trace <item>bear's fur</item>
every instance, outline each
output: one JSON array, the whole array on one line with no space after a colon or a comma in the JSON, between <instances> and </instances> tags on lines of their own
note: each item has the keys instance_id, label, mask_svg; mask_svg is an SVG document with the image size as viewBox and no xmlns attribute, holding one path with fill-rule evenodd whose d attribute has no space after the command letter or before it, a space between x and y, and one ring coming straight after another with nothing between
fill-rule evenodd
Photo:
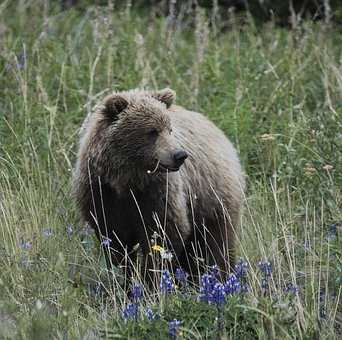
<instances>
[{"instance_id":1,"label":"bear's fur","mask_svg":"<svg viewBox=\"0 0 342 340\"><path fill-rule=\"evenodd\" d=\"M178 264L195 275L199 264L217 264L223 272L228 272L234 263L234 249L235 229L238 224L244 189L244 176L235 149L223 133L210 121L200 113L189 111L173 104L175 93L168 88L157 92L137 90L114 93L108 96L94 113L89 114L82 125L76 168L74 174L74 193L83 218L94 228L100 241L108 237L111 241L110 245L111 253L108 261L115 265L124 265L127 260L127 254L133 254L133 248L138 242L146 259L145 264L147 269L151 269L150 255L152 234L156 232L167 240L166 247L172 251ZM185 156L178 151L187 153L188 157L182 166ZM182 159L175 161L177 151Z\"/></svg>"}]
</instances>

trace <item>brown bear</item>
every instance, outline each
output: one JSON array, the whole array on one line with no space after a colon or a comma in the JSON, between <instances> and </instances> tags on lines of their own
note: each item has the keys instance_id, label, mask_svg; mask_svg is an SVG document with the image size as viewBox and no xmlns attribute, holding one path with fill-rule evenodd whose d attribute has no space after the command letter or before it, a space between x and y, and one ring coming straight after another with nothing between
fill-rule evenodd
<instances>
[{"instance_id":1,"label":"brown bear","mask_svg":"<svg viewBox=\"0 0 342 340\"><path fill-rule=\"evenodd\" d=\"M156 231L165 241L164 246L172 252L175 264L196 275L200 266L217 264L223 273L227 273L234 265L234 249L235 229L238 224L245 186L244 177L236 151L222 131L203 115L174 105L175 92L169 88L158 91L134 90L114 93L106 97L93 113L89 114L82 125L76 168L74 174L74 193L83 218L94 228L98 238L109 252L106 257L108 265L127 265L127 258L132 261L135 245L139 244L145 259L145 269L151 270L151 238Z\"/></svg>"}]
</instances>

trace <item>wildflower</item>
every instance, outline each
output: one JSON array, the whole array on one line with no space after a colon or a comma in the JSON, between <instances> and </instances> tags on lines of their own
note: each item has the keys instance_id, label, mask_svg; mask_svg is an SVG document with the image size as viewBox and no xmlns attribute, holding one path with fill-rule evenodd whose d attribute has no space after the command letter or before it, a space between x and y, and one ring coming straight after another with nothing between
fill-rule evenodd
<instances>
[{"instance_id":1,"label":"wildflower","mask_svg":"<svg viewBox=\"0 0 342 340\"><path fill-rule=\"evenodd\" d=\"M18 70L22 70L26 68L27 60L26 54L24 50L24 53L21 53L18 57L17 62L17 66Z\"/></svg>"},{"instance_id":2,"label":"wildflower","mask_svg":"<svg viewBox=\"0 0 342 340\"><path fill-rule=\"evenodd\" d=\"M180 330L179 329L182 322L176 319L175 319L169 322L169 334L171 339L176 339L179 334L180 334Z\"/></svg>"},{"instance_id":3,"label":"wildflower","mask_svg":"<svg viewBox=\"0 0 342 340\"><path fill-rule=\"evenodd\" d=\"M110 238L106 237L102 240L101 245L106 247L110 247L110 245L112 241Z\"/></svg>"},{"instance_id":4,"label":"wildflower","mask_svg":"<svg viewBox=\"0 0 342 340\"><path fill-rule=\"evenodd\" d=\"M173 257L173 254L169 251L163 251L159 254L161 254L161 258L164 260L171 261Z\"/></svg>"},{"instance_id":5,"label":"wildflower","mask_svg":"<svg viewBox=\"0 0 342 340\"><path fill-rule=\"evenodd\" d=\"M242 259L241 259L236 263L235 268L235 273L236 277L240 280L246 277L247 276L248 266L247 262Z\"/></svg>"},{"instance_id":6,"label":"wildflower","mask_svg":"<svg viewBox=\"0 0 342 340\"><path fill-rule=\"evenodd\" d=\"M311 245L310 240L305 240L304 244L303 245L305 251L310 251L311 249Z\"/></svg>"},{"instance_id":7,"label":"wildflower","mask_svg":"<svg viewBox=\"0 0 342 340\"><path fill-rule=\"evenodd\" d=\"M214 286L213 290L212 290L210 298L210 302L211 302L217 306L222 306L225 302L225 295L226 297L225 289L224 285L218 282L214 285Z\"/></svg>"},{"instance_id":8,"label":"wildflower","mask_svg":"<svg viewBox=\"0 0 342 340\"><path fill-rule=\"evenodd\" d=\"M30 241L22 241L19 245L21 249L26 250L30 250L32 247L32 242Z\"/></svg>"},{"instance_id":9,"label":"wildflower","mask_svg":"<svg viewBox=\"0 0 342 340\"><path fill-rule=\"evenodd\" d=\"M270 262L268 261L260 261L258 264L258 266L264 277L265 278L269 278L271 276L272 272L272 266Z\"/></svg>"},{"instance_id":10,"label":"wildflower","mask_svg":"<svg viewBox=\"0 0 342 340\"><path fill-rule=\"evenodd\" d=\"M290 283L285 287L284 292L286 293L296 295L298 294L299 290L298 286L297 286L292 283Z\"/></svg>"},{"instance_id":11,"label":"wildflower","mask_svg":"<svg viewBox=\"0 0 342 340\"><path fill-rule=\"evenodd\" d=\"M152 248L152 250L156 251L154 252L158 252L160 253L165 251L166 250L162 247L158 245L153 245Z\"/></svg>"},{"instance_id":12,"label":"wildflower","mask_svg":"<svg viewBox=\"0 0 342 340\"><path fill-rule=\"evenodd\" d=\"M141 299L143 296L143 289L142 285L138 284L134 284L132 288L132 296L133 300L137 302L137 301L141 300Z\"/></svg>"},{"instance_id":13,"label":"wildflower","mask_svg":"<svg viewBox=\"0 0 342 340\"><path fill-rule=\"evenodd\" d=\"M71 238L73 234L74 230L73 232L73 227L70 225L69 224L66 228L66 232L68 237Z\"/></svg>"},{"instance_id":14,"label":"wildflower","mask_svg":"<svg viewBox=\"0 0 342 340\"><path fill-rule=\"evenodd\" d=\"M160 285L160 290L161 288L162 293L166 294L171 293L174 289L174 285L172 279L168 270L164 270L162 274Z\"/></svg>"},{"instance_id":15,"label":"wildflower","mask_svg":"<svg viewBox=\"0 0 342 340\"><path fill-rule=\"evenodd\" d=\"M98 281L94 287L93 286L93 291L95 295L100 295L103 290L103 287L102 286Z\"/></svg>"},{"instance_id":16,"label":"wildflower","mask_svg":"<svg viewBox=\"0 0 342 340\"><path fill-rule=\"evenodd\" d=\"M50 238L54 234L52 229L50 228L43 230L43 236L46 238Z\"/></svg>"},{"instance_id":17,"label":"wildflower","mask_svg":"<svg viewBox=\"0 0 342 340\"><path fill-rule=\"evenodd\" d=\"M269 286L268 285L268 280L264 278L262 278L261 283L261 287L263 290L267 290Z\"/></svg>"},{"instance_id":18,"label":"wildflower","mask_svg":"<svg viewBox=\"0 0 342 340\"><path fill-rule=\"evenodd\" d=\"M329 226L328 231L327 237L326 237L328 242L334 241L337 237L337 231L338 223L334 223Z\"/></svg>"},{"instance_id":19,"label":"wildflower","mask_svg":"<svg viewBox=\"0 0 342 340\"><path fill-rule=\"evenodd\" d=\"M205 274L201 277L200 294L200 300L206 302L210 302L211 298L211 295L215 285L217 282L216 278L209 274Z\"/></svg>"},{"instance_id":20,"label":"wildflower","mask_svg":"<svg viewBox=\"0 0 342 340\"><path fill-rule=\"evenodd\" d=\"M145 312L145 314L148 320L151 321L155 320L156 318L156 313L155 315L151 308L147 308Z\"/></svg>"},{"instance_id":21,"label":"wildflower","mask_svg":"<svg viewBox=\"0 0 342 340\"><path fill-rule=\"evenodd\" d=\"M224 289L226 294L229 295L233 295L239 293L241 290L241 284L238 278L233 274L231 274L224 285Z\"/></svg>"},{"instance_id":22,"label":"wildflower","mask_svg":"<svg viewBox=\"0 0 342 340\"><path fill-rule=\"evenodd\" d=\"M135 303L129 303L126 308L123 310L122 315L125 321L132 320L137 320L139 311L139 306Z\"/></svg>"},{"instance_id":23,"label":"wildflower","mask_svg":"<svg viewBox=\"0 0 342 340\"><path fill-rule=\"evenodd\" d=\"M216 265L214 265L210 267L209 274L210 275L214 278L218 278L219 276L220 271L218 266Z\"/></svg>"},{"instance_id":24,"label":"wildflower","mask_svg":"<svg viewBox=\"0 0 342 340\"><path fill-rule=\"evenodd\" d=\"M185 286L187 284L187 280L189 275L181 268L177 268L175 274L176 279L179 281L182 286Z\"/></svg>"}]
</instances>

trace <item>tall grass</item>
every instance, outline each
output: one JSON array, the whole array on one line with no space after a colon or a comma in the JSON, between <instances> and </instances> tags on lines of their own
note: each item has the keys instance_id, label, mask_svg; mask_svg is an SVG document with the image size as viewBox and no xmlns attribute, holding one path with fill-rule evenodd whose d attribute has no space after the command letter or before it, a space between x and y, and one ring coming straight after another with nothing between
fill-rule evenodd
<instances>
[{"instance_id":1,"label":"tall grass","mask_svg":"<svg viewBox=\"0 0 342 340\"><path fill-rule=\"evenodd\" d=\"M70 195L71 176L79 127L86 114L107 92L138 87L160 88L168 86L176 91L178 104L207 114L232 140L238 149L248 177L245 207L238 233L237 253L249 263L249 293L230 299L226 307L224 336L228 338L265 338L338 339L341 335L341 229L342 99L341 32L327 25L306 23L291 31L272 26L256 27L252 20L242 26L232 14L228 27L213 14L197 10L195 18L188 24L174 16L165 19L156 15L136 12L129 6L113 12L106 7L90 7L84 12L73 10L61 12L47 1L4 1L0 6L0 228L0 337L29 339L117 337L126 338L167 338L167 321L176 318L182 321L182 338L212 338L216 336L215 308L194 299L195 289L190 296L178 293L164 299L161 293L148 294L142 303L162 315L155 321L124 322L121 313L128 300L121 288L121 274L112 275L106 271L103 259L93 236L80 222ZM262 278L257 262L266 259L273 264L273 272L266 291L262 287ZM299 294L290 295L283 290L291 283L299 288Z\"/></svg>"}]
</instances>

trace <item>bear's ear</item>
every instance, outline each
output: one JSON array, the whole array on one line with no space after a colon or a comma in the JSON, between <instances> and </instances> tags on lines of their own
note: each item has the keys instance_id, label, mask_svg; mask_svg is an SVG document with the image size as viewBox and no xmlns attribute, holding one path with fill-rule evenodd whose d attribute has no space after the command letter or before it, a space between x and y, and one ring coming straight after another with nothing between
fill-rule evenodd
<instances>
[{"instance_id":1,"label":"bear's ear","mask_svg":"<svg viewBox=\"0 0 342 340\"><path fill-rule=\"evenodd\" d=\"M166 105L168 109L173 103L175 99L176 95L175 91L169 88L165 88L163 89L158 91L153 94L152 96L156 99L160 101Z\"/></svg>"},{"instance_id":2,"label":"bear's ear","mask_svg":"<svg viewBox=\"0 0 342 340\"><path fill-rule=\"evenodd\" d=\"M109 118L113 120L115 120L120 113L127 108L128 104L128 101L124 98L118 94L114 94L107 97L104 101L104 108L103 113Z\"/></svg>"}]
</instances>

